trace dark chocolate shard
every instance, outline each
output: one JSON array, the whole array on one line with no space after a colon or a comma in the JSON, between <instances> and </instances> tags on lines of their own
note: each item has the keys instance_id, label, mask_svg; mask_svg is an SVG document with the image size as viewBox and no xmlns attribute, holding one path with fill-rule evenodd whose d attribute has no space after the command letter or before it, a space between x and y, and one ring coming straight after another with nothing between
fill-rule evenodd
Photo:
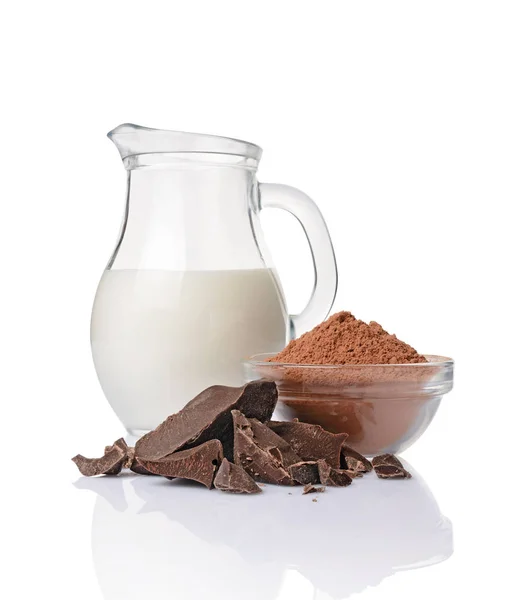
<instances>
[{"instance_id":1,"label":"dark chocolate shard","mask_svg":"<svg viewBox=\"0 0 514 600\"><path fill-rule=\"evenodd\" d=\"M271 421L266 425L285 440L300 457L305 461L316 461L322 459L326 460L330 465L336 468L340 467L340 459L343 446L348 436L346 433L334 434L326 431L320 426L296 421L290 422L277 422Z\"/></svg>"},{"instance_id":2,"label":"dark chocolate shard","mask_svg":"<svg viewBox=\"0 0 514 600\"><path fill-rule=\"evenodd\" d=\"M372 464L378 477L384 479L406 479L411 478L411 474L406 470L400 460L395 456L391 454L385 454L374 457L372 460Z\"/></svg>"},{"instance_id":3,"label":"dark chocolate shard","mask_svg":"<svg viewBox=\"0 0 514 600\"><path fill-rule=\"evenodd\" d=\"M127 455L123 445L126 445L123 439L115 441L112 446L106 447L106 450L101 458L87 458L79 454L71 459L77 466L80 472L83 476L90 477L100 475L116 475L120 473Z\"/></svg>"},{"instance_id":4,"label":"dark chocolate shard","mask_svg":"<svg viewBox=\"0 0 514 600\"><path fill-rule=\"evenodd\" d=\"M263 492L257 484L243 468L230 462L225 457L218 471L214 480L214 487L222 491L236 493L246 493L250 494Z\"/></svg>"},{"instance_id":5,"label":"dark chocolate shard","mask_svg":"<svg viewBox=\"0 0 514 600\"><path fill-rule=\"evenodd\" d=\"M129 469L137 474L146 475L155 475L142 467L138 460L135 456L135 449L127 445L124 439L120 439L115 442L113 446L105 446L105 452L110 451L116 444L120 449L124 451L126 455L122 465L122 469ZM117 473L105 473L108 474L119 474L119 470Z\"/></svg>"},{"instance_id":6,"label":"dark chocolate shard","mask_svg":"<svg viewBox=\"0 0 514 600\"><path fill-rule=\"evenodd\" d=\"M133 472L137 474L150 476L155 474L145 469L138 458L134 456L134 457L129 468Z\"/></svg>"},{"instance_id":7,"label":"dark chocolate shard","mask_svg":"<svg viewBox=\"0 0 514 600\"><path fill-rule=\"evenodd\" d=\"M316 461L303 461L289 466L288 469L294 481L302 485L316 484L320 484L318 465Z\"/></svg>"},{"instance_id":8,"label":"dark chocolate shard","mask_svg":"<svg viewBox=\"0 0 514 600\"><path fill-rule=\"evenodd\" d=\"M120 468L119 464L114 466L111 470L106 472L105 475L118 475L122 469L127 468L127 463L131 461L129 455L131 450L128 446L122 437L114 442L112 446L106 446L104 452L107 453L111 451L115 446L123 453L125 457Z\"/></svg>"},{"instance_id":9,"label":"dark chocolate shard","mask_svg":"<svg viewBox=\"0 0 514 600\"><path fill-rule=\"evenodd\" d=\"M302 495L313 493L321 493L325 492L325 487L316 487L312 484L308 484L304 486L303 490Z\"/></svg>"},{"instance_id":10,"label":"dark chocolate shard","mask_svg":"<svg viewBox=\"0 0 514 600\"><path fill-rule=\"evenodd\" d=\"M375 466L375 471L378 477L382 479L407 479L411 478L411 474L404 469L391 465L382 465Z\"/></svg>"},{"instance_id":11,"label":"dark chocolate shard","mask_svg":"<svg viewBox=\"0 0 514 600\"><path fill-rule=\"evenodd\" d=\"M330 486L345 487L351 485L353 479L343 470L337 469L328 464L326 460L319 460L318 465L319 475L321 484Z\"/></svg>"},{"instance_id":12,"label":"dark chocolate shard","mask_svg":"<svg viewBox=\"0 0 514 600\"><path fill-rule=\"evenodd\" d=\"M204 485L208 488L212 488L214 477L216 470L223 460L223 449L220 440L211 440L193 448L177 452L157 461L153 461L139 460L143 468L154 474L163 476L171 479L176 478L182 478L196 481Z\"/></svg>"},{"instance_id":13,"label":"dark chocolate shard","mask_svg":"<svg viewBox=\"0 0 514 600\"><path fill-rule=\"evenodd\" d=\"M391 454L384 454L373 457L372 462L373 467L383 465L394 466L403 469L403 465L399 459L395 455Z\"/></svg>"},{"instance_id":14,"label":"dark chocolate shard","mask_svg":"<svg viewBox=\"0 0 514 600\"><path fill-rule=\"evenodd\" d=\"M275 407L278 395L275 383L259 379L239 388L218 385L210 387L203 391L192 400L179 412L169 417L154 430L146 434L136 443L135 452L138 459L156 461L178 450L191 448L213 439L219 439L222 443L225 455L228 459L232 459L234 434L231 411L235 409L241 410L247 417L263 421L270 419Z\"/></svg>"},{"instance_id":15,"label":"dark chocolate shard","mask_svg":"<svg viewBox=\"0 0 514 600\"><path fill-rule=\"evenodd\" d=\"M282 485L294 485L294 481L276 454L267 449L260 447L255 439L253 430L250 421L239 411L235 410L232 412L234 431L234 460L235 464L241 466L254 480L266 483Z\"/></svg>"},{"instance_id":16,"label":"dark chocolate shard","mask_svg":"<svg viewBox=\"0 0 514 600\"><path fill-rule=\"evenodd\" d=\"M344 445L341 457L341 464L342 468L347 468L354 471L371 472L373 469L372 463L368 459L352 448L348 446Z\"/></svg>"},{"instance_id":17,"label":"dark chocolate shard","mask_svg":"<svg viewBox=\"0 0 514 600\"><path fill-rule=\"evenodd\" d=\"M270 453L273 456L286 468L301 461L301 458L297 455L286 441L258 420L253 418L249 418L248 422L253 433L254 442L263 450Z\"/></svg>"},{"instance_id":18,"label":"dark chocolate shard","mask_svg":"<svg viewBox=\"0 0 514 600\"><path fill-rule=\"evenodd\" d=\"M354 472L358 472L363 473L368 472L368 471L366 467L362 461L353 457L346 456L345 461L348 469Z\"/></svg>"}]
</instances>

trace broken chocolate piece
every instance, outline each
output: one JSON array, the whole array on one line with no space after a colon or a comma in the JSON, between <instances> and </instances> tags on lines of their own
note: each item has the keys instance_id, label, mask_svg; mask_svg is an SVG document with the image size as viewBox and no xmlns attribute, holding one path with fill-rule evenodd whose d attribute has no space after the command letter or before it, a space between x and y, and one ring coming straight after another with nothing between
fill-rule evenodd
<instances>
[{"instance_id":1,"label":"broken chocolate piece","mask_svg":"<svg viewBox=\"0 0 514 600\"><path fill-rule=\"evenodd\" d=\"M279 453L273 452L269 449L268 444L264 443L264 448L260 447L256 438L250 422L239 410L232 411L234 431L234 461L236 465L240 465L254 480L272 484L285 485L294 485L294 480L281 462L279 457Z\"/></svg>"},{"instance_id":2,"label":"broken chocolate piece","mask_svg":"<svg viewBox=\"0 0 514 600\"><path fill-rule=\"evenodd\" d=\"M340 467L341 454L344 443L348 436L346 433L334 434L326 431L320 426L296 421L290 422L277 422L271 421L266 425L286 441L299 456L305 461L314 461L322 459L326 460L328 464L336 468Z\"/></svg>"},{"instance_id":3,"label":"broken chocolate piece","mask_svg":"<svg viewBox=\"0 0 514 600\"><path fill-rule=\"evenodd\" d=\"M212 439L219 439L223 445L225 455L228 459L232 459L234 434L231 411L238 408L249 418L255 418L262 422L270 419L275 407L278 395L275 383L263 380L251 382L239 388L218 385L210 387L203 391L192 400L179 412L169 417L154 430L146 434L136 443L135 452L139 460L156 461L178 450L192 448Z\"/></svg>"},{"instance_id":4,"label":"broken chocolate piece","mask_svg":"<svg viewBox=\"0 0 514 600\"><path fill-rule=\"evenodd\" d=\"M316 461L303 461L289 466L288 470L295 482L304 485L320 484L318 465Z\"/></svg>"},{"instance_id":5,"label":"broken chocolate piece","mask_svg":"<svg viewBox=\"0 0 514 600\"><path fill-rule=\"evenodd\" d=\"M127 455L125 443L123 439L119 439L111 446L107 447L104 455L100 458L87 458L79 454L71 459L77 466L82 475L89 477L100 475L116 475L120 473Z\"/></svg>"},{"instance_id":6,"label":"broken chocolate piece","mask_svg":"<svg viewBox=\"0 0 514 600\"><path fill-rule=\"evenodd\" d=\"M411 474L404 469L391 465L382 465L375 466L375 471L378 477L382 479L407 479L411 478Z\"/></svg>"},{"instance_id":7,"label":"broken chocolate piece","mask_svg":"<svg viewBox=\"0 0 514 600\"><path fill-rule=\"evenodd\" d=\"M171 479L176 478L182 478L196 481L204 485L209 488L212 488L214 476L217 468L221 463L223 459L223 450L220 440L211 440L193 448L177 452L157 461L139 460L141 466L152 473L166 477Z\"/></svg>"},{"instance_id":8,"label":"broken chocolate piece","mask_svg":"<svg viewBox=\"0 0 514 600\"><path fill-rule=\"evenodd\" d=\"M109 451L116 445L123 451L124 451L126 455L122 465L122 469L131 469L134 473L144 475L155 475L142 467L138 460L135 456L135 449L132 447L128 447L124 439L119 439L111 446L105 446L105 452ZM119 471L115 473L105 473L108 474L119 474Z\"/></svg>"},{"instance_id":9,"label":"broken chocolate piece","mask_svg":"<svg viewBox=\"0 0 514 600\"><path fill-rule=\"evenodd\" d=\"M297 455L286 441L258 420L253 418L249 418L248 422L252 432L254 441L262 450L268 452L280 462L285 468L296 463L301 462L301 458Z\"/></svg>"},{"instance_id":10,"label":"broken chocolate piece","mask_svg":"<svg viewBox=\"0 0 514 600\"><path fill-rule=\"evenodd\" d=\"M240 493L259 493L263 491L250 476L241 466L233 464L224 458L214 480L214 487L225 492Z\"/></svg>"},{"instance_id":11,"label":"broken chocolate piece","mask_svg":"<svg viewBox=\"0 0 514 600\"><path fill-rule=\"evenodd\" d=\"M129 468L133 472L137 474L150 476L155 474L145 469L138 458L134 456Z\"/></svg>"},{"instance_id":12,"label":"broken chocolate piece","mask_svg":"<svg viewBox=\"0 0 514 600\"><path fill-rule=\"evenodd\" d=\"M374 457L372 460L372 464L378 477L384 479L406 479L411 478L411 474L406 470L400 460L395 456L391 454L385 454Z\"/></svg>"},{"instance_id":13,"label":"broken chocolate piece","mask_svg":"<svg viewBox=\"0 0 514 600\"><path fill-rule=\"evenodd\" d=\"M341 459L341 465L343 468L347 468L354 471L371 472L373 469L372 463L366 458L358 452L352 448L345 445L342 452Z\"/></svg>"},{"instance_id":14,"label":"broken chocolate piece","mask_svg":"<svg viewBox=\"0 0 514 600\"><path fill-rule=\"evenodd\" d=\"M337 469L328 464L326 460L318 460L318 466L320 481L323 485L343 487L351 485L353 479L343 470Z\"/></svg>"},{"instance_id":15,"label":"broken chocolate piece","mask_svg":"<svg viewBox=\"0 0 514 600\"><path fill-rule=\"evenodd\" d=\"M311 484L308 484L304 486L303 490L302 495L313 493L321 493L325 492L325 487L316 487Z\"/></svg>"},{"instance_id":16,"label":"broken chocolate piece","mask_svg":"<svg viewBox=\"0 0 514 600\"><path fill-rule=\"evenodd\" d=\"M384 465L395 466L403 470L403 465L399 459L395 456L391 454L383 454L374 457L371 462L372 462L373 467Z\"/></svg>"},{"instance_id":17,"label":"broken chocolate piece","mask_svg":"<svg viewBox=\"0 0 514 600\"><path fill-rule=\"evenodd\" d=\"M115 465L112 469L103 474L108 475L118 475L123 468L128 468L126 464L130 462L129 454L131 449L128 446L122 437L114 442L112 446L106 446L104 452L106 454L116 447L123 453L125 457L120 467L119 465Z\"/></svg>"}]
</instances>

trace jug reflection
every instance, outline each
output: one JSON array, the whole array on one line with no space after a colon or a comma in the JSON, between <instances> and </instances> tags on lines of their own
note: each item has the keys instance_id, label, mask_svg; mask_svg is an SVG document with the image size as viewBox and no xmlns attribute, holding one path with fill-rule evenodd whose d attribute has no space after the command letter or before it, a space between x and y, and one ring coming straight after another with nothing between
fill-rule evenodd
<instances>
[{"instance_id":1,"label":"jug reflection","mask_svg":"<svg viewBox=\"0 0 514 600\"><path fill-rule=\"evenodd\" d=\"M232 496L215 491L210 492L185 482L170 483L159 478L123 477L116 479L79 480L78 485L98 493L92 524L92 548L96 572L105 600L151 598L155 600L177 598L182 600L217 599L279 600L291 597L342 599L376 585L397 571L423 567L443 561L453 553L452 524L442 515L432 494L419 475L413 471L413 480L399 482L380 481L373 474L345 489L329 489L312 503L313 495L303 496L301 487L294 489L266 487L263 494L251 497Z\"/></svg>"}]
</instances>

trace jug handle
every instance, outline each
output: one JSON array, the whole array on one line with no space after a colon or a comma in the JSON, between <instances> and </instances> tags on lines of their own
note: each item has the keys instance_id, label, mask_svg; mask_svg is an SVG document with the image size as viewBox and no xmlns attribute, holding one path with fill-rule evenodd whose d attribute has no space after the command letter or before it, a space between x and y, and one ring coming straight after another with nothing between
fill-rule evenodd
<instances>
[{"instance_id":1,"label":"jug handle","mask_svg":"<svg viewBox=\"0 0 514 600\"><path fill-rule=\"evenodd\" d=\"M281 184L261 183L259 187L259 208L279 208L287 211L297 219L305 232L312 256L314 269L314 286L309 300L304 310L299 314L290 316L293 329L291 339L306 332L325 319L332 307L337 292L338 278L336 259L329 232L325 221L319 209L312 199L304 193L293 187Z\"/></svg>"}]
</instances>

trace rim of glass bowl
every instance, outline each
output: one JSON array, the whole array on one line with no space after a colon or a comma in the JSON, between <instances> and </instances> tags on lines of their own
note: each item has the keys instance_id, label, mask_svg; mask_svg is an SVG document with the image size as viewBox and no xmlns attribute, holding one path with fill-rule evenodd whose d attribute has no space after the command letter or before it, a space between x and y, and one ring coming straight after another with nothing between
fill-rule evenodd
<instances>
[{"instance_id":1,"label":"rim of glass bowl","mask_svg":"<svg viewBox=\"0 0 514 600\"><path fill-rule=\"evenodd\" d=\"M260 353L252 356L243 362L251 366L268 367L280 367L314 369L324 369L328 370L339 369L344 369L367 368L373 367L380 368L396 368L400 367L419 368L426 368L431 366L446 367L453 367L455 361L448 357L428 354L423 355L428 361L424 363L406 363L382 364L378 363L368 364L346 364L324 365L292 363L268 361L266 359L276 355L276 353Z\"/></svg>"}]
</instances>

